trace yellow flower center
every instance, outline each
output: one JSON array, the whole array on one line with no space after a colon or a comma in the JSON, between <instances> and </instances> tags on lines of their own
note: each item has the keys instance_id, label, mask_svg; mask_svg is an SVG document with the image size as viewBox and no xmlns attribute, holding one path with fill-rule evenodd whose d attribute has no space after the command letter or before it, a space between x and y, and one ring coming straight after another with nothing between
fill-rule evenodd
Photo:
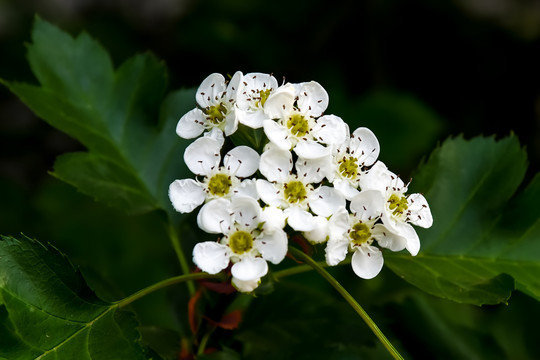
<instances>
[{"instance_id":1,"label":"yellow flower center","mask_svg":"<svg viewBox=\"0 0 540 360\"><path fill-rule=\"evenodd\" d=\"M360 245L367 242L372 236L370 229L366 224L359 222L355 224L354 224L349 234L350 237L354 245Z\"/></svg>"},{"instance_id":2,"label":"yellow flower center","mask_svg":"<svg viewBox=\"0 0 540 360\"><path fill-rule=\"evenodd\" d=\"M227 113L227 109L223 104L223 103L218 104L220 105L216 105L208 107L205 111L206 116L208 121L214 125L219 125L224 119Z\"/></svg>"},{"instance_id":3,"label":"yellow flower center","mask_svg":"<svg viewBox=\"0 0 540 360\"><path fill-rule=\"evenodd\" d=\"M309 124L306 118L303 116L299 114L294 114L288 119L287 123L287 127L290 131L291 134L298 137L302 137L306 135L309 131Z\"/></svg>"},{"instance_id":4,"label":"yellow flower center","mask_svg":"<svg viewBox=\"0 0 540 360\"><path fill-rule=\"evenodd\" d=\"M398 195L394 194L392 194L389 199L388 201L390 210L393 210L392 214L395 216L398 216L402 214L406 211L408 210L408 203L407 198L403 196L399 197Z\"/></svg>"},{"instance_id":5,"label":"yellow flower center","mask_svg":"<svg viewBox=\"0 0 540 360\"><path fill-rule=\"evenodd\" d=\"M211 195L222 197L229 193L230 188L232 184L230 177L224 174L219 173L211 177L208 183L208 189Z\"/></svg>"},{"instance_id":6,"label":"yellow flower center","mask_svg":"<svg viewBox=\"0 0 540 360\"><path fill-rule=\"evenodd\" d=\"M301 181L295 181L291 181L285 185L284 194L286 200L290 203L297 203L303 201L307 197L307 193L306 189L304 185Z\"/></svg>"},{"instance_id":7,"label":"yellow flower center","mask_svg":"<svg viewBox=\"0 0 540 360\"><path fill-rule=\"evenodd\" d=\"M249 232L243 231L237 231L229 237L229 246L232 251L236 254L240 255L252 249L253 245L253 238Z\"/></svg>"},{"instance_id":8,"label":"yellow flower center","mask_svg":"<svg viewBox=\"0 0 540 360\"><path fill-rule=\"evenodd\" d=\"M257 106L263 107L271 92L271 89L265 89L267 90L263 90L259 91L260 101L259 99L256 103L256 107Z\"/></svg>"},{"instance_id":9,"label":"yellow flower center","mask_svg":"<svg viewBox=\"0 0 540 360\"><path fill-rule=\"evenodd\" d=\"M355 179L358 174L358 170L357 159L353 157L350 157L341 161L340 160L339 171L342 176L343 176L350 179Z\"/></svg>"}]
</instances>

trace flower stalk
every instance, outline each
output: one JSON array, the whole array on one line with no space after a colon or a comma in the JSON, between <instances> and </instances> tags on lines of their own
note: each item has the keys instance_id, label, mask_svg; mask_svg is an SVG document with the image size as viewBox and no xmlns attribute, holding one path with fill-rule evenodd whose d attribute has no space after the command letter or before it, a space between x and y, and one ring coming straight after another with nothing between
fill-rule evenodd
<instances>
[{"instance_id":1,"label":"flower stalk","mask_svg":"<svg viewBox=\"0 0 540 360\"><path fill-rule=\"evenodd\" d=\"M298 259L300 259L304 261L316 271L336 289L349 304L359 315L373 332L382 343L389 353L392 355L394 359L403 359L403 358L382 332L361 306L343 286L329 273L320 265L310 257L299 249L289 246L289 252Z\"/></svg>"},{"instance_id":2,"label":"flower stalk","mask_svg":"<svg viewBox=\"0 0 540 360\"><path fill-rule=\"evenodd\" d=\"M181 243L175 228L172 224L168 224L168 232L169 238L176 254L183 274L185 275L189 275L190 271L188 263L182 248ZM187 286L190 296L193 296L195 293L195 287L191 279L187 280Z\"/></svg>"},{"instance_id":3,"label":"flower stalk","mask_svg":"<svg viewBox=\"0 0 540 360\"><path fill-rule=\"evenodd\" d=\"M170 286L185 282L192 282L196 280L209 279L218 279L223 278L224 274L219 274L213 275L206 273L201 272L199 273L194 273L186 274L169 278L156 283L152 285L140 290L133 294L121 300L114 303L114 305L120 308L124 307L154 292L167 287Z\"/></svg>"}]
</instances>

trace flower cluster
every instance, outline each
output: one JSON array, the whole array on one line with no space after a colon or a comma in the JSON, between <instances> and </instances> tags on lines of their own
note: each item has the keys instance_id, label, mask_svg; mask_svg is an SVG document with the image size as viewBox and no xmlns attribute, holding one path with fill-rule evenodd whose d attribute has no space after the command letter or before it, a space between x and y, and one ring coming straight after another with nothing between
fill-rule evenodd
<instances>
[{"instance_id":1,"label":"flower cluster","mask_svg":"<svg viewBox=\"0 0 540 360\"><path fill-rule=\"evenodd\" d=\"M175 130L180 137L194 140L185 150L184 161L196 178L175 180L169 187L169 197L175 209L182 213L191 212L200 207L197 217L198 226L207 233L220 234L219 240L197 243L193 251L193 261L202 270L212 275L230 267L233 285L240 291L249 292L254 290L268 271L267 261L277 265L285 258L290 234L300 234L313 244L326 243L326 262L332 266L342 262L350 251L353 271L361 278L369 279L377 275L383 266L382 248L397 252L406 249L413 257L420 250L420 241L413 226L430 227L433 221L426 199L420 194L407 194L407 185L378 159L380 148L376 137L369 128L361 127L351 133L347 124L338 116L324 114L329 102L328 94L317 81L279 84L271 74L237 72L228 81L220 74L212 74L203 81L196 93L197 107L181 117ZM247 129L263 133L264 144L260 153L248 145L234 145L234 134Z\"/></svg>"}]
</instances>

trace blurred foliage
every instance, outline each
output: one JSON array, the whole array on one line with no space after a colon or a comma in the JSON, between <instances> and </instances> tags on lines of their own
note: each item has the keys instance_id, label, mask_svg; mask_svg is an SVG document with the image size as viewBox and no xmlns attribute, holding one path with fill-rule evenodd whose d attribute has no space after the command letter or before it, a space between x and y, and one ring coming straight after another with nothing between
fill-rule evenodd
<instances>
[{"instance_id":1,"label":"blurred foliage","mask_svg":"<svg viewBox=\"0 0 540 360\"><path fill-rule=\"evenodd\" d=\"M237 70L271 72L290 81L318 80L330 94L330 112L340 115L352 126L369 126L381 141L381 158L405 177L413 174L418 162L449 135L495 135L502 137L514 132L526 147L530 164L524 185L540 167L539 95L540 91L540 18L537 7L527 8L527 2L500 1L484 7L473 1L335 1L330 4L321 0L292 2L208 1L74 1L0 0L0 79L35 82L24 58L35 13L75 34L84 29L98 39L110 53L115 67L134 54L149 50L165 62L169 72L169 88L194 87L210 72L232 73ZM111 301L123 297L164 278L179 274L175 258L163 228L156 226L160 214L152 213L129 217L92 200L48 175L56 155L84 149L81 144L43 123L2 86L0 90L0 234L17 236L20 232L54 244L83 272L86 280L101 298ZM351 278L347 266L331 270L350 290L405 357L416 358L524 359L540 357L535 338L540 303L516 291L509 304L478 307L454 303L422 293L386 269L375 280L367 282ZM254 348L267 349L256 358L328 358L333 359L384 358L387 354L343 302L325 283L313 274L302 274L285 279L273 285L281 289L252 300L236 333L218 328L207 347L224 350L204 355L201 359L254 358ZM188 333L186 288L180 285L152 295L133 304L145 340L170 359L181 348L175 335ZM186 227L183 233L188 245L197 241L201 235ZM168 306L172 301L180 305L175 309ZM270 313L276 322L265 322ZM211 311L216 306L207 298Z\"/></svg>"}]
</instances>

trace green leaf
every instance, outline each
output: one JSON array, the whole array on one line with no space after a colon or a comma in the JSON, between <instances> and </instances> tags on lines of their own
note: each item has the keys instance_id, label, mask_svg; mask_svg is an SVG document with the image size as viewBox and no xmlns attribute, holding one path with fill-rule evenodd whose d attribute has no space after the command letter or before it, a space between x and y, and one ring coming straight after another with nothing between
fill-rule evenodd
<instances>
[{"instance_id":1,"label":"green leaf","mask_svg":"<svg viewBox=\"0 0 540 360\"><path fill-rule=\"evenodd\" d=\"M360 126L367 127L374 132L380 142L381 150L379 158L384 160L387 165L399 173L403 171L408 172L417 165L422 156L431 151L445 129L445 122L438 114L419 98L409 93L390 90L375 90L367 93L359 98L351 98L347 96L339 96L339 89L335 89L337 94L331 96L330 105L336 114L340 116L349 124L351 131Z\"/></svg>"},{"instance_id":2,"label":"green leaf","mask_svg":"<svg viewBox=\"0 0 540 360\"><path fill-rule=\"evenodd\" d=\"M537 340L536 332L540 303L533 299L519 292L514 292L511 302L507 305L486 306L482 307L466 304L461 304L429 295L418 290L397 303L389 303L381 309L393 322L397 335L409 353L409 359L468 359L472 360L491 359L538 359L540 355Z\"/></svg>"},{"instance_id":3,"label":"green leaf","mask_svg":"<svg viewBox=\"0 0 540 360\"><path fill-rule=\"evenodd\" d=\"M45 246L34 240L27 238L19 239L1 236L0 244L0 357L10 359L146 359L145 353L139 342L138 325L131 313L119 310L117 305L104 302L98 299L65 257L54 248Z\"/></svg>"},{"instance_id":4,"label":"green leaf","mask_svg":"<svg viewBox=\"0 0 540 360\"><path fill-rule=\"evenodd\" d=\"M177 332L164 328L153 326L145 326L139 328L142 338L142 342L148 344L161 358L169 360L177 360L181 351L181 340Z\"/></svg>"},{"instance_id":5,"label":"green leaf","mask_svg":"<svg viewBox=\"0 0 540 360\"><path fill-rule=\"evenodd\" d=\"M157 209L162 209L173 212L167 196L167 187L176 178L188 171L182 161L183 151L187 143L176 135L175 127L179 117L194 106L194 90L182 90L172 93L163 101L167 83L167 76L164 64L150 54L138 55L128 60L115 70L107 53L99 44L84 33L74 38L37 17L32 34L32 43L28 48L28 60L40 86L22 83L1 81L33 111L51 125L80 141L89 151L61 156L55 164L53 175L75 186L82 192L110 205L130 213L142 213Z\"/></svg>"},{"instance_id":6,"label":"green leaf","mask_svg":"<svg viewBox=\"0 0 540 360\"><path fill-rule=\"evenodd\" d=\"M478 137L468 141L461 137L450 139L434 151L413 180L414 190L423 189L433 214L435 224L429 229L416 228L422 243L420 252L415 258L402 253L385 255L387 265L400 276L429 293L455 301L479 305L505 303L514 289L520 289L540 301L540 197L540 177L536 176L526 189L517 196L512 197L522 183L527 167L526 153L514 135L497 141L493 138Z\"/></svg>"}]
</instances>

